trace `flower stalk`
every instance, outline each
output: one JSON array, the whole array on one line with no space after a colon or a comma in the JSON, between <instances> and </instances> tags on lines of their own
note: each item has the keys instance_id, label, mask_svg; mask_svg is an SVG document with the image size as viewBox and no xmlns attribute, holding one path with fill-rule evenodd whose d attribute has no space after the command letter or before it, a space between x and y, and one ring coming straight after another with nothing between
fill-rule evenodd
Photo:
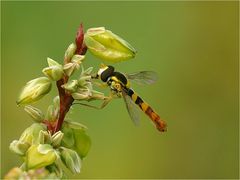
<instances>
[{"instance_id":1,"label":"flower stalk","mask_svg":"<svg viewBox=\"0 0 240 180\"><path fill-rule=\"evenodd\" d=\"M60 130L62 126L65 116L69 110L74 100L74 99L71 94L68 93L61 87L68 82L69 76L68 76L65 74L62 79L58 80L56 83L57 86L60 99L60 107L59 118L56 125L54 132L56 132ZM76 49L73 49L73 51L76 51L71 55L69 56L65 56L64 63L65 64L66 64L70 62L72 57L76 54L80 55L84 55L87 51L87 48L83 41L84 40L84 36L83 25L81 24L77 32L76 38L75 41L76 45Z\"/></svg>"}]
</instances>

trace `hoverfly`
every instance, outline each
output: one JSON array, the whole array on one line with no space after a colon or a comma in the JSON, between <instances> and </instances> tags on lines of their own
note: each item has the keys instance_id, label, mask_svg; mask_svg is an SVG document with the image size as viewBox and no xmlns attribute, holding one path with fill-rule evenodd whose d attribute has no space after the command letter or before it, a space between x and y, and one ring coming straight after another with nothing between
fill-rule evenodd
<instances>
[{"instance_id":1,"label":"hoverfly","mask_svg":"<svg viewBox=\"0 0 240 180\"><path fill-rule=\"evenodd\" d=\"M97 78L110 87L111 91L111 94L118 97L123 97L126 107L131 118L135 124L138 124L140 119L139 112L138 114L137 106L150 118L155 125L158 130L162 132L166 131L166 127L167 127L166 123L162 120L161 120L159 115L144 101L143 101L141 97L136 94L133 89L130 88L130 81L133 81L139 84L151 84L155 82L156 80L157 75L155 72L149 71L141 71L136 73L130 74L126 74L126 75L120 72L115 71L114 67L112 66L101 65L100 69L99 69L97 74L96 76L92 78Z\"/></svg>"}]
</instances>

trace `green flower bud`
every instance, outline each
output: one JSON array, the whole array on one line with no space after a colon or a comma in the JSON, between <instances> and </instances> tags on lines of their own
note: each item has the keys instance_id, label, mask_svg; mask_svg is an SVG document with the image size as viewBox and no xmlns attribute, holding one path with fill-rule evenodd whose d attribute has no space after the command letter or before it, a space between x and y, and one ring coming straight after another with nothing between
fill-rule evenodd
<instances>
[{"instance_id":1,"label":"green flower bud","mask_svg":"<svg viewBox=\"0 0 240 180\"><path fill-rule=\"evenodd\" d=\"M78 81L79 86L83 87L90 83L91 84L90 82L91 78L91 76L83 76L79 78Z\"/></svg>"},{"instance_id":2,"label":"green flower bud","mask_svg":"<svg viewBox=\"0 0 240 180\"><path fill-rule=\"evenodd\" d=\"M42 70L43 73L49 78L54 81L57 81L62 78L64 73L63 68L62 66L49 66L51 67L47 67Z\"/></svg>"},{"instance_id":3,"label":"green flower bud","mask_svg":"<svg viewBox=\"0 0 240 180\"><path fill-rule=\"evenodd\" d=\"M65 74L70 77L75 71L75 70L79 68L79 65L75 63L70 62L70 63L65 64L63 68Z\"/></svg>"},{"instance_id":4,"label":"green flower bud","mask_svg":"<svg viewBox=\"0 0 240 180\"><path fill-rule=\"evenodd\" d=\"M41 111L41 110L30 105L28 105L24 107L24 109L28 114L28 116L29 114L31 118L32 117L34 121L38 122L42 122L44 119L44 115Z\"/></svg>"},{"instance_id":5,"label":"green flower bud","mask_svg":"<svg viewBox=\"0 0 240 180\"><path fill-rule=\"evenodd\" d=\"M24 156L26 152L30 146L30 145L29 143L16 140L15 140L13 141L12 141L9 147L10 150L15 153L22 156L23 154Z\"/></svg>"},{"instance_id":6,"label":"green flower bud","mask_svg":"<svg viewBox=\"0 0 240 180\"><path fill-rule=\"evenodd\" d=\"M81 64L85 57L84 55L80 55L76 54L78 55L74 55L71 60L71 62L75 63L79 65Z\"/></svg>"},{"instance_id":7,"label":"green flower bud","mask_svg":"<svg viewBox=\"0 0 240 180\"><path fill-rule=\"evenodd\" d=\"M50 105L49 107L48 105L47 116L46 114L46 119L50 121L56 121L58 119L59 113L59 107L56 106L56 108L54 105Z\"/></svg>"},{"instance_id":8,"label":"green flower bud","mask_svg":"<svg viewBox=\"0 0 240 180\"><path fill-rule=\"evenodd\" d=\"M47 77L54 81L57 81L63 77L64 73L62 65L61 65L52 59L51 58L47 58L48 63L49 67L44 68L42 71Z\"/></svg>"},{"instance_id":9,"label":"green flower bud","mask_svg":"<svg viewBox=\"0 0 240 180\"><path fill-rule=\"evenodd\" d=\"M64 135L61 131L59 131L55 133L52 137L52 146L55 147L60 146L62 140Z\"/></svg>"},{"instance_id":10,"label":"green flower bud","mask_svg":"<svg viewBox=\"0 0 240 180\"><path fill-rule=\"evenodd\" d=\"M29 104L34 102L40 99L45 95L51 90L51 82L48 78L44 77L40 77L32 80L28 82L27 83L21 92L19 97L17 101L17 104L20 105L25 104Z\"/></svg>"},{"instance_id":11,"label":"green flower bud","mask_svg":"<svg viewBox=\"0 0 240 180\"><path fill-rule=\"evenodd\" d=\"M76 80L71 80L71 81L63 85L62 84L62 88L63 88L71 93L76 92L78 87L78 81Z\"/></svg>"},{"instance_id":12,"label":"green flower bud","mask_svg":"<svg viewBox=\"0 0 240 180\"><path fill-rule=\"evenodd\" d=\"M72 96L75 100L88 100L91 95L91 92L89 91L84 91L86 92L80 91L78 92L76 92L71 94Z\"/></svg>"},{"instance_id":13,"label":"green flower bud","mask_svg":"<svg viewBox=\"0 0 240 180\"><path fill-rule=\"evenodd\" d=\"M41 130L39 133L39 141L38 139L40 145L41 144L51 144L52 143L52 139L51 135L49 131L45 131Z\"/></svg>"},{"instance_id":14,"label":"green flower bud","mask_svg":"<svg viewBox=\"0 0 240 180\"><path fill-rule=\"evenodd\" d=\"M35 169L47 166L53 164L57 157L56 152L55 154L54 150L51 145L47 144L40 144L38 145L32 145L28 150L26 156L26 165L28 169Z\"/></svg>"},{"instance_id":15,"label":"green flower bud","mask_svg":"<svg viewBox=\"0 0 240 180\"><path fill-rule=\"evenodd\" d=\"M72 58L71 62L68 63L63 66L64 73L68 76L71 76L75 71L75 70L79 69L80 65L85 57L86 56L78 55L74 55Z\"/></svg>"},{"instance_id":16,"label":"green flower bud","mask_svg":"<svg viewBox=\"0 0 240 180\"><path fill-rule=\"evenodd\" d=\"M104 27L100 27L98 28L94 28L88 29L87 33L84 36L84 41L86 45L91 53L101 59L111 62L117 62L130 59L131 58L135 57L136 51L131 45L120 37L111 32L111 31L107 30L106 31Z\"/></svg>"},{"instance_id":17,"label":"green flower bud","mask_svg":"<svg viewBox=\"0 0 240 180\"><path fill-rule=\"evenodd\" d=\"M48 57L47 60L49 67L52 66L60 66L62 65L52 59Z\"/></svg>"},{"instance_id":18,"label":"green flower bud","mask_svg":"<svg viewBox=\"0 0 240 180\"><path fill-rule=\"evenodd\" d=\"M72 173L80 173L81 164L81 160L76 151L72 150L67 148L61 147L61 158L68 169L71 170Z\"/></svg>"},{"instance_id":19,"label":"green flower bud","mask_svg":"<svg viewBox=\"0 0 240 180\"><path fill-rule=\"evenodd\" d=\"M83 68L82 71L82 75L90 75L93 69L93 67L89 67L89 68L85 70Z\"/></svg>"},{"instance_id":20,"label":"green flower bud","mask_svg":"<svg viewBox=\"0 0 240 180\"><path fill-rule=\"evenodd\" d=\"M65 53L65 60L66 60L68 61L64 63L69 63L71 60L76 51L77 47L75 43L72 43L72 45L71 43Z\"/></svg>"},{"instance_id":21,"label":"green flower bud","mask_svg":"<svg viewBox=\"0 0 240 180\"><path fill-rule=\"evenodd\" d=\"M32 144L38 143L39 137L39 133L41 130L45 131L47 129L45 125L40 123L35 123L31 125L31 126L24 130L24 131L20 137L19 141L24 142L25 142L31 145Z\"/></svg>"}]
</instances>

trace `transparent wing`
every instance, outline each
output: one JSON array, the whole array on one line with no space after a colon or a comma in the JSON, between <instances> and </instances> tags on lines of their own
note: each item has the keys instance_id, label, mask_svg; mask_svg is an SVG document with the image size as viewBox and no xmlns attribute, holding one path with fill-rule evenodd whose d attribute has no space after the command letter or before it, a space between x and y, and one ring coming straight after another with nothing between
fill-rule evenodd
<instances>
[{"instance_id":1,"label":"transparent wing","mask_svg":"<svg viewBox=\"0 0 240 180\"><path fill-rule=\"evenodd\" d=\"M126 74L127 78L132 81L140 85L149 85L155 83L157 81L158 77L157 73L153 71L141 71L139 72L132 73L130 74Z\"/></svg>"},{"instance_id":2,"label":"transparent wing","mask_svg":"<svg viewBox=\"0 0 240 180\"><path fill-rule=\"evenodd\" d=\"M139 108L138 110L136 105L132 100L126 93L127 92L122 91L122 95L127 109L129 114L129 115L131 118L133 122L136 126L139 126L140 122L140 117Z\"/></svg>"}]
</instances>

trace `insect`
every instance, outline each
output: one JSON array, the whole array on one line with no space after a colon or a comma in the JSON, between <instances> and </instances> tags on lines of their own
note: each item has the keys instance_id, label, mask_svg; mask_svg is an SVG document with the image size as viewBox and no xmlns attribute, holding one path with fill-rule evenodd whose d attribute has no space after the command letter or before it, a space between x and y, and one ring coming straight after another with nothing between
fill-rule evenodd
<instances>
[{"instance_id":1,"label":"insect","mask_svg":"<svg viewBox=\"0 0 240 180\"><path fill-rule=\"evenodd\" d=\"M151 71L141 71L136 73L130 74L126 74L126 75L120 72L115 71L114 67L105 65L102 64L97 74L94 78L98 78L99 79L108 86L109 86L111 90L111 95L109 96L123 97L126 107L131 118L135 124L139 124L140 117L138 111L137 106L150 118L155 125L158 130L162 132L166 131L166 127L167 127L166 123L162 120L161 120L159 115L139 96L135 93L135 92L130 86L130 81L133 81L139 84L151 84L155 82L156 80L156 73Z\"/></svg>"}]
</instances>

